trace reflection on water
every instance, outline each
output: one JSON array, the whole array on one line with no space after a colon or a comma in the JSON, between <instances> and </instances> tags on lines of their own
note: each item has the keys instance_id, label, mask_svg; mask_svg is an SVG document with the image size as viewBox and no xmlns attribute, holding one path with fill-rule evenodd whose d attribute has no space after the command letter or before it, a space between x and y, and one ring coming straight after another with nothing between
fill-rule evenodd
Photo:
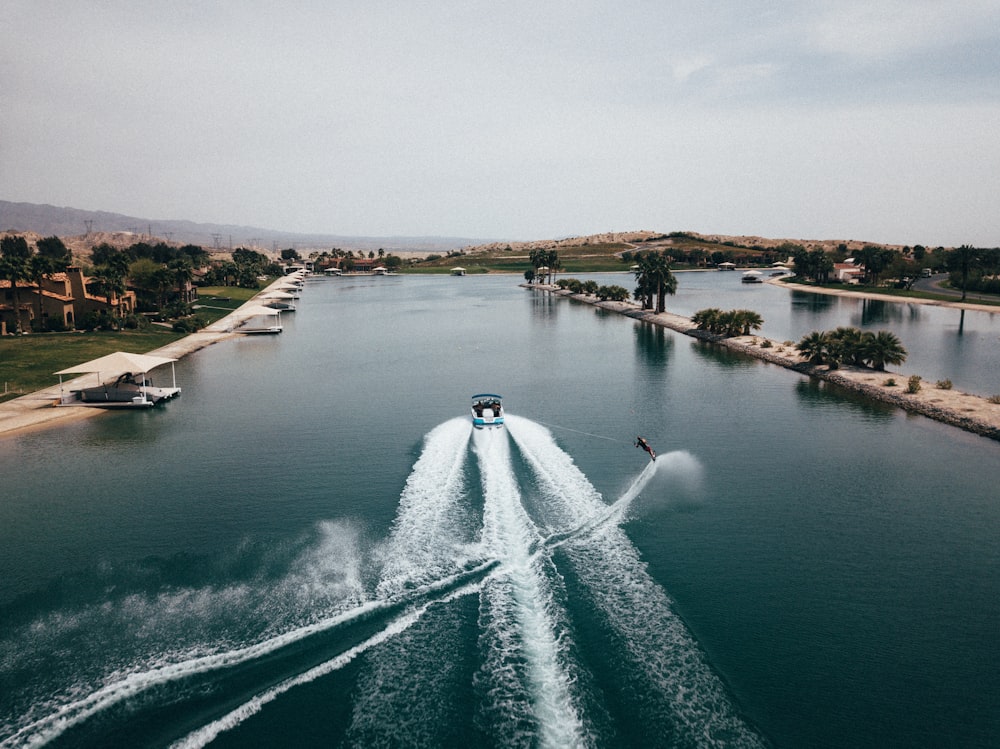
<instances>
[{"instance_id":1,"label":"reflection on water","mask_svg":"<svg viewBox=\"0 0 1000 749\"><path fill-rule=\"evenodd\" d=\"M802 406L811 408L822 407L839 408L847 405L854 411L881 420L890 420L897 409L889 404L872 400L853 390L829 382L808 378L799 380L795 386L795 393L799 402Z\"/></svg>"},{"instance_id":2,"label":"reflection on water","mask_svg":"<svg viewBox=\"0 0 1000 749\"><path fill-rule=\"evenodd\" d=\"M635 325L635 338L637 355L640 361L654 367L663 367L668 363L674 344L675 336L669 333L662 327L648 323L643 323Z\"/></svg>"},{"instance_id":3,"label":"reflection on water","mask_svg":"<svg viewBox=\"0 0 1000 749\"><path fill-rule=\"evenodd\" d=\"M758 359L729 348L722 345L695 339L691 349L703 360L720 366L724 369L743 369L763 363Z\"/></svg>"},{"instance_id":4,"label":"reflection on water","mask_svg":"<svg viewBox=\"0 0 1000 749\"><path fill-rule=\"evenodd\" d=\"M860 320L857 315L852 315L852 322L856 320L855 324L863 326L881 323L886 323L893 319L899 320L902 316L899 309L900 305L890 304L882 300L865 298L861 300L860 315Z\"/></svg>"},{"instance_id":5,"label":"reflection on water","mask_svg":"<svg viewBox=\"0 0 1000 749\"><path fill-rule=\"evenodd\" d=\"M833 295L821 294L792 290L790 293L790 300L791 310L795 313L810 313L815 314L828 312L837 305L839 298Z\"/></svg>"},{"instance_id":6,"label":"reflection on water","mask_svg":"<svg viewBox=\"0 0 1000 749\"><path fill-rule=\"evenodd\" d=\"M536 292L529 294L531 308L533 317L536 322L553 319L557 317L561 300L556 298L553 294Z\"/></svg>"}]
</instances>

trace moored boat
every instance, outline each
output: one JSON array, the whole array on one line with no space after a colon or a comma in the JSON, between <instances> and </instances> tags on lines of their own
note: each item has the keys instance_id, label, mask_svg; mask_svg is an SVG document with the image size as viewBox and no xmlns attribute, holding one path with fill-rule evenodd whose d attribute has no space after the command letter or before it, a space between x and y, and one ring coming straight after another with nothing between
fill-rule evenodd
<instances>
[{"instance_id":1,"label":"moored boat","mask_svg":"<svg viewBox=\"0 0 1000 749\"><path fill-rule=\"evenodd\" d=\"M477 428L504 426L504 415L502 403L502 396L495 394L484 393L472 395L472 416L473 426Z\"/></svg>"}]
</instances>

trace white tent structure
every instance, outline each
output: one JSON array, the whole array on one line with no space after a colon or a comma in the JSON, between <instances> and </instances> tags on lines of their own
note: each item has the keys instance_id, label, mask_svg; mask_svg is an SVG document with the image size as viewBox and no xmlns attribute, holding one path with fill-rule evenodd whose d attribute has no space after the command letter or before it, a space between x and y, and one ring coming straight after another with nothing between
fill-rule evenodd
<instances>
[{"instance_id":1,"label":"white tent structure","mask_svg":"<svg viewBox=\"0 0 1000 749\"><path fill-rule=\"evenodd\" d=\"M176 375L173 364L177 359L137 353L115 352L105 356L55 372L60 377L61 405L78 401L93 405L111 405L150 406L158 402L178 395L181 391L176 385ZM74 390L72 398L63 393L63 375L96 373L96 386ZM172 384L170 388L153 388L146 377L149 371L166 363L171 363ZM116 375L119 379L112 384L105 384L105 379ZM138 382L134 375L142 375Z\"/></svg>"},{"instance_id":2,"label":"white tent structure","mask_svg":"<svg viewBox=\"0 0 1000 749\"><path fill-rule=\"evenodd\" d=\"M291 294L293 298L298 299L303 286L294 283L286 282L279 282L269 287L266 293L272 293L276 291L280 291L286 293Z\"/></svg>"},{"instance_id":3,"label":"white tent structure","mask_svg":"<svg viewBox=\"0 0 1000 749\"><path fill-rule=\"evenodd\" d=\"M253 334L281 333L283 329L280 320L280 311L276 309L262 305L247 305L234 311L230 316L235 322L234 330L244 333Z\"/></svg>"},{"instance_id":4,"label":"white tent structure","mask_svg":"<svg viewBox=\"0 0 1000 749\"><path fill-rule=\"evenodd\" d=\"M257 297L267 306L280 310L291 311L295 310L294 300L298 298L295 294L292 294L285 291L276 289L262 293Z\"/></svg>"}]
</instances>

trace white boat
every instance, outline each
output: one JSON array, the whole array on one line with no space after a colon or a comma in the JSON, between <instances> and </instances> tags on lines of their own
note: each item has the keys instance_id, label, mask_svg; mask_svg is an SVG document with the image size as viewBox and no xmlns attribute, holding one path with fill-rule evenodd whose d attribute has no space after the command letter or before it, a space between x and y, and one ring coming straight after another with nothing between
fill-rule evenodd
<instances>
[{"instance_id":1,"label":"white boat","mask_svg":"<svg viewBox=\"0 0 1000 749\"><path fill-rule=\"evenodd\" d=\"M473 426L477 428L494 427L502 427L504 423L504 415L502 403L502 396L495 394L483 393L472 396L472 418Z\"/></svg>"},{"instance_id":2,"label":"white boat","mask_svg":"<svg viewBox=\"0 0 1000 749\"><path fill-rule=\"evenodd\" d=\"M74 391L82 402L90 404L126 404L138 407L148 407L176 396L181 390L177 388L162 388L153 386L152 382L145 373L133 374L129 372L121 375L114 381L100 386L84 388Z\"/></svg>"},{"instance_id":3,"label":"white boat","mask_svg":"<svg viewBox=\"0 0 1000 749\"><path fill-rule=\"evenodd\" d=\"M760 271L750 270L744 273L741 279L742 283L763 283L762 274Z\"/></svg>"}]
</instances>

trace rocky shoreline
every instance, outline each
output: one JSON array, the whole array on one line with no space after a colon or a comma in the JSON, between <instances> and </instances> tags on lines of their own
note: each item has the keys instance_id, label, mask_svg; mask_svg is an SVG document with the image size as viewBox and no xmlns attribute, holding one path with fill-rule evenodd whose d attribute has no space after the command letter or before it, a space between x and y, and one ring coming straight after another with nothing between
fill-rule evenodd
<instances>
[{"instance_id":1,"label":"rocky shoreline","mask_svg":"<svg viewBox=\"0 0 1000 749\"><path fill-rule=\"evenodd\" d=\"M806 376L828 382L876 400L1000 442L1000 404L991 403L987 398L959 391L938 389L926 382L918 393L906 393L904 384L910 375L855 367L844 367L834 370L826 366L810 365L792 346L757 335L728 338L701 330L687 317L667 312L657 314L630 302L601 301L585 294L575 294L555 286L535 284L521 284L526 289L569 298L675 331L709 343L719 345L794 371ZM896 385L885 385L890 377L897 381Z\"/></svg>"}]
</instances>

